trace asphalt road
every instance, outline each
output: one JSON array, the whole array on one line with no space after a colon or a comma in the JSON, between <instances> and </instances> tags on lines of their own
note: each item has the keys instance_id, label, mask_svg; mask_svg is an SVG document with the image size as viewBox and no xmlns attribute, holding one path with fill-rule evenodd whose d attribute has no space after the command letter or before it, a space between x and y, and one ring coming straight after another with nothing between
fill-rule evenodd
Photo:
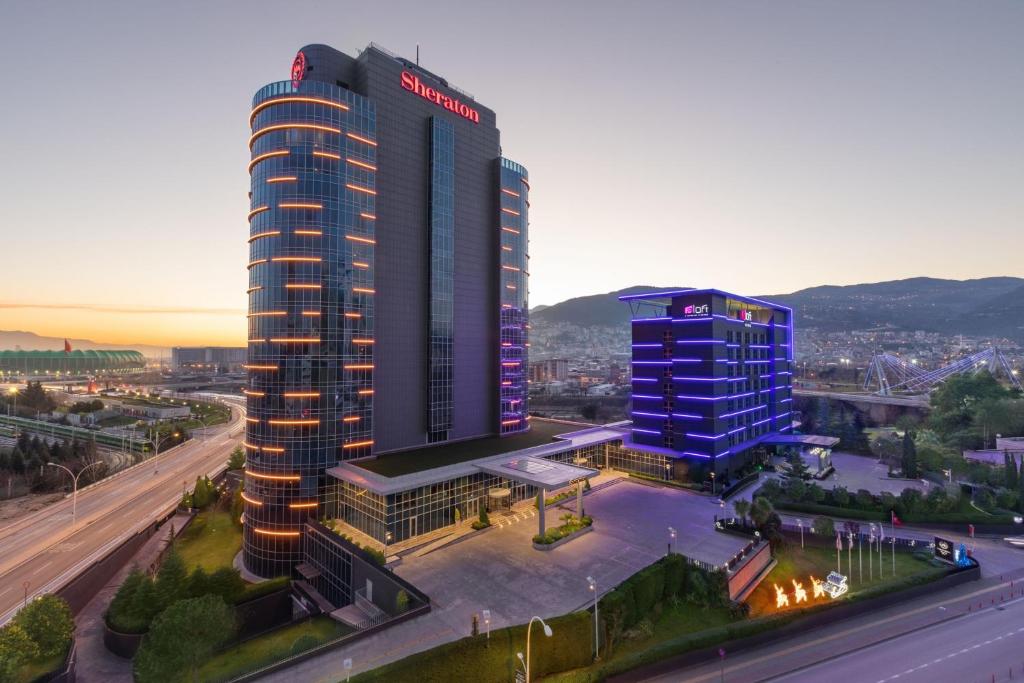
<instances>
[{"instance_id":1,"label":"asphalt road","mask_svg":"<svg viewBox=\"0 0 1024 683\"><path fill-rule=\"evenodd\" d=\"M1015 681L1024 677L1024 598L1007 603L998 608L992 608L890 640L875 646L772 680L781 683L815 683L828 679L847 681L918 683L932 683L936 681L983 682L1010 680L1011 670Z\"/></svg>"},{"instance_id":2,"label":"asphalt road","mask_svg":"<svg viewBox=\"0 0 1024 683\"><path fill-rule=\"evenodd\" d=\"M214 473L223 468L231 451L240 441L244 432L244 403L240 400L227 399L232 406L232 421L225 425L209 428L207 435L197 435L188 442L128 469L79 491L77 503L77 523L72 527L72 496L0 528L0 624L5 623L22 603L27 593L29 598L36 594L56 590L87 566L128 537L150 524L172 508L181 498L183 487L194 482L197 476Z\"/></svg>"}]
</instances>

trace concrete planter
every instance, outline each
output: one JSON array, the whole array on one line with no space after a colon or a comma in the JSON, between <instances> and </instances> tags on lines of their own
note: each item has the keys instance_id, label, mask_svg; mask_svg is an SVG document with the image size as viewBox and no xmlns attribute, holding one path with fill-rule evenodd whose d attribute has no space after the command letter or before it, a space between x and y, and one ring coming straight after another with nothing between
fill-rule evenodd
<instances>
[{"instance_id":1,"label":"concrete planter","mask_svg":"<svg viewBox=\"0 0 1024 683\"><path fill-rule=\"evenodd\" d=\"M104 635L103 639L106 649L112 653L124 659L132 659L140 646L145 634L133 634L117 632L109 627L104 619Z\"/></svg>"},{"instance_id":2,"label":"concrete planter","mask_svg":"<svg viewBox=\"0 0 1024 683\"><path fill-rule=\"evenodd\" d=\"M550 544L541 544L533 541L533 547L535 550L546 551L550 551L576 538L592 531L593 531L593 524L583 528Z\"/></svg>"}]
</instances>

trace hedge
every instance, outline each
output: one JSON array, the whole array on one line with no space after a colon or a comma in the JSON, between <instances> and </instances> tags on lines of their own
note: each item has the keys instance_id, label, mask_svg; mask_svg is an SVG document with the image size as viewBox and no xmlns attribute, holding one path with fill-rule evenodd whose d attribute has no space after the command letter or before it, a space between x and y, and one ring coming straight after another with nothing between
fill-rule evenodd
<instances>
[{"instance_id":1,"label":"hedge","mask_svg":"<svg viewBox=\"0 0 1024 683\"><path fill-rule=\"evenodd\" d=\"M506 683L515 678L516 667L522 668L515 653L526 651L526 624L491 631L489 642L484 634L466 637L410 656L353 677L353 683L404 681L473 681L477 683ZM546 620L554 633L552 638L545 637L541 625L535 625L531 633L531 678L537 680L549 674L587 666L592 662L593 634L593 616L588 612L576 612Z\"/></svg>"},{"instance_id":2,"label":"hedge","mask_svg":"<svg viewBox=\"0 0 1024 683\"><path fill-rule=\"evenodd\" d=\"M811 503L797 503L782 499L773 502L775 507L780 510L868 521L890 521L890 515L885 512L842 507ZM1013 515L995 515L987 516L977 513L947 512L949 513L908 513L900 516L902 522L909 523L992 524L1013 524Z\"/></svg>"}]
</instances>

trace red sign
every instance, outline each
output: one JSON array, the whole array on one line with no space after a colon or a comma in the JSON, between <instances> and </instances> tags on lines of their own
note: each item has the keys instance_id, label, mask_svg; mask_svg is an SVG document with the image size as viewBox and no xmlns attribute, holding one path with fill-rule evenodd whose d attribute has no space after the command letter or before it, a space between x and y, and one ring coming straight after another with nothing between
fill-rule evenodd
<instances>
[{"instance_id":1,"label":"red sign","mask_svg":"<svg viewBox=\"0 0 1024 683\"><path fill-rule=\"evenodd\" d=\"M434 103L475 123L479 123L480 118L478 111L430 86L426 86L416 75L403 71L401 75L401 84L402 88Z\"/></svg>"},{"instance_id":2,"label":"red sign","mask_svg":"<svg viewBox=\"0 0 1024 683\"><path fill-rule=\"evenodd\" d=\"M294 58L291 70L291 75L293 87L297 89L301 81L303 80L306 69L306 58L303 52L299 51Z\"/></svg>"}]
</instances>

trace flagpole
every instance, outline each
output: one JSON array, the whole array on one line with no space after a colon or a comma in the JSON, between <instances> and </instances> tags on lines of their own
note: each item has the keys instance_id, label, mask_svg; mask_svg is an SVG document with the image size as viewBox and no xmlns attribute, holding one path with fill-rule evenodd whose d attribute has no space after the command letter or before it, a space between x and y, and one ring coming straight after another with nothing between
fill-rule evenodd
<instances>
[{"instance_id":1,"label":"flagpole","mask_svg":"<svg viewBox=\"0 0 1024 683\"><path fill-rule=\"evenodd\" d=\"M848 532L848 538L847 536L848 544L848 571L851 576L852 574L852 540L853 542L852 532Z\"/></svg>"},{"instance_id":2,"label":"flagpole","mask_svg":"<svg viewBox=\"0 0 1024 683\"><path fill-rule=\"evenodd\" d=\"M858 554L859 576L859 581L862 585L863 582L862 559L862 538L860 533L858 530Z\"/></svg>"}]
</instances>

